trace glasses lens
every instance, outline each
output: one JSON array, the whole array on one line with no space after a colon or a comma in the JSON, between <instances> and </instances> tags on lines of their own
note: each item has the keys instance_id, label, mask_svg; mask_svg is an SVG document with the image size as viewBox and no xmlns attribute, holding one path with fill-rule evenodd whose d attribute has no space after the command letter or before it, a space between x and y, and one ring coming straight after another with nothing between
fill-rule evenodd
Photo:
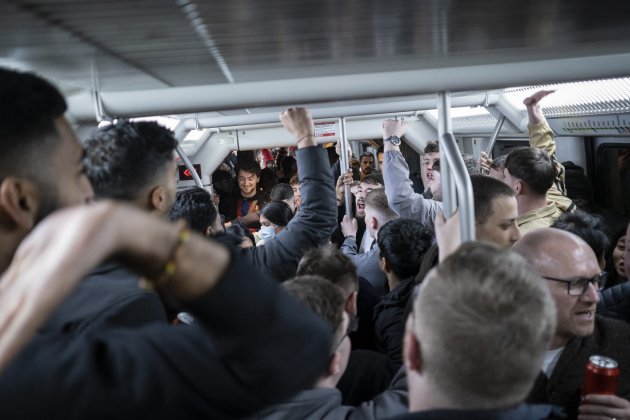
<instances>
[{"instance_id":1,"label":"glasses lens","mask_svg":"<svg viewBox=\"0 0 630 420\"><path fill-rule=\"evenodd\" d=\"M569 283L569 294L576 296L580 295L586 292L589 284L593 284L595 290L600 291L604 288L605 284L606 277L606 273L602 273L592 278L583 278L577 279Z\"/></svg>"},{"instance_id":2,"label":"glasses lens","mask_svg":"<svg viewBox=\"0 0 630 420\"><path fill-rule=\"evenodd\" d=\"M569 294L573 296L578 296L583 294L587 290L589 282L589 279L583 278L572 281L569 285Z\"/></svg>"}]
</instances>

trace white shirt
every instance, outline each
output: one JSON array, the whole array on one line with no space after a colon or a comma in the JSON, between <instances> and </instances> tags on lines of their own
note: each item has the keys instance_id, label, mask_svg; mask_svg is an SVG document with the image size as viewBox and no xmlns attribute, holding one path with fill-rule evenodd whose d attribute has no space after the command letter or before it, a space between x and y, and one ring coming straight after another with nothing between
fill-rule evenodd
<instances>
[{"instance_id":1,"label":"white shirt","mask_svg":"<svg viewBox=\"0 0 630 420\"><path fill-rule=\"evenodd\" d=\"M358 253L364 253L369 251L374 240L366 229L366 230L362 238L362 240L359 248Z\"/></svg>"},{"instance_id":2,"label":"white shirt","mask_svg":"<svg viewBox=\"0 0 630 420\"><path fill-rule=\"evenodd\" d=\"M548 378L550 377L564 348L563 347L556 349L547 351L544 358L543 365L543 371Z\"/></svg>"}]
</instances>

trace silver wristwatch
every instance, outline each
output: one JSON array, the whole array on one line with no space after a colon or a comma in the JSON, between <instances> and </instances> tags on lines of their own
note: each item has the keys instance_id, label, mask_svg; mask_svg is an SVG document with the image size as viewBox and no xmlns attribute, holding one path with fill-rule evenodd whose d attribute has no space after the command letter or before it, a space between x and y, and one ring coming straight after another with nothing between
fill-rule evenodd
<instances>
[{"instance_id":1,"label":"silver wristwatch","mask_svg":"<svg viewBox=\"0 0 630 420\"><path fill-rule=\"evenodd\" d=\"M397 136L393 135L389 137L385 139L384 138L384 142L389 142L393 145L395 146L399 146L401 143L401 139Z\"/></svg>"}]
</instances>

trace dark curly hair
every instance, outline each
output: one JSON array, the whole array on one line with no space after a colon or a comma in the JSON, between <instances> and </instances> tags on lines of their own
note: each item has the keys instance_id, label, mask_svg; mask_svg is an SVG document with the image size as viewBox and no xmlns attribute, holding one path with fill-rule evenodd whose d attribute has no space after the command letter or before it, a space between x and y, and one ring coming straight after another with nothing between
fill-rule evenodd
<instances>
[{"instance_id":1,"label":"dark curly hair","mask_svg":"<svg viewBox=\"0 0 630 420\"><path fill-rule=\"evenodd\" d=\"M198 187L192 187L177 193L173 205L169 214L169 220L172 221L183 219L187 221L189 228L204 235L208 226L213 226L218 216L218 212L212 200L210 193L203 189Z\"/></svg>"},{"instance_id":2,"label":"dark curly hair","mask_svg":"<svg viewBox=\"0 0 630 420\"><path fill-rule=\"evenodd\" d=\"M433 238L432 232L424 227L422 223L414 220L401 218L391 221L382 226L378 233L377 243L380 250L380 255L386 259L394 274L401 280L414 276L418 273L422 260L424 255L431 246Z\"/></svg>"},{"instance_id":3,"label":"dark curly hair","mask_svg":"<svg viewBox=\"0 0 630 420\"><path fill-rule=\"evenodd\" d=\"M96 197L104 198L114 198L126 200L135 199L142 190L161 177L173 158L173 153L178 144L171 130L156 123L148 121L132 122L119 119L116 123L98 128L84 144L86 151L85 162L87 175L92 183Z\"/></svg>"}]
</instances>

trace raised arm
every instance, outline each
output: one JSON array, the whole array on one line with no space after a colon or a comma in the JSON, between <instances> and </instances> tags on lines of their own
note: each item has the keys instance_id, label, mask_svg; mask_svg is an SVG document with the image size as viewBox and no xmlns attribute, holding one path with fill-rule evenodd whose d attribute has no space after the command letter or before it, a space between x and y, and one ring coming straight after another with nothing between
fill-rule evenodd
<instances>
[{"instance_id":1,"label":"raised arm","mask_svg":"<svg viewBox=\"0 0 630 420\"><path fill-rule=\"evenodd\" d=\"M433 230L434 219L442 208L442 203L426 199L420 194L413 192L412 182L409 178L409 168L398 146L386 140L392 136L402 137L405 131L405 123L401 120L386 120L383 124L384 154L383 166L382 170L389 206L401 217L418 220L429 228Z\"/></svg>"},{"instance_id":2,"label":"raised arm","mask_svg":"<svg viewBox=\"0 0 630 420\"><path fill-rule=\"evenodd\" d=\"M538 148L546 151L552 157L557 174L555 182L550 191L551 199L555 196L566 196L565 177L565 173L564 166L557 160L556 155L557 150L553 132L542 112L540 105L541 100L547 96L555 92L554 90L541 90L524 99L523 103L526 107L528 115L528 121L529 141L530 147Z\"/></svg>"},{"instance_id":3,"label":"raised arm","mask_svg":"<svg viewBox=\"0 0 630 420\"><path fill-rule=\"evenodd\" d=\"M260 247L243 250L243 254L247 256L254 266L265 269L279 280L285 280L295 275L299 261L305 252L312 248L327 243L337 224L337 212L335 187L326 151L316 143L313 123L309 111L303 108L288 109L279 116L285 128L295 137L297 145L296 158L298 166L298 175L300 182L302 203L299 211L280 234Z\"/></svg>"},{"instance_id":4,"label":"raised arm","mask_svg":"<svg viewBox=\"0 0 630 420\"><path fill-rule=\"evenodd\" d=\"M556 91L552 90L541 90L524 99L522 103L526 106L528 117L528 126L530 147L539 148L545 150L548 154L553 155L557 152L553 133L545 118L540 106L540 100Z\"/></svg>"}]
</instances>

